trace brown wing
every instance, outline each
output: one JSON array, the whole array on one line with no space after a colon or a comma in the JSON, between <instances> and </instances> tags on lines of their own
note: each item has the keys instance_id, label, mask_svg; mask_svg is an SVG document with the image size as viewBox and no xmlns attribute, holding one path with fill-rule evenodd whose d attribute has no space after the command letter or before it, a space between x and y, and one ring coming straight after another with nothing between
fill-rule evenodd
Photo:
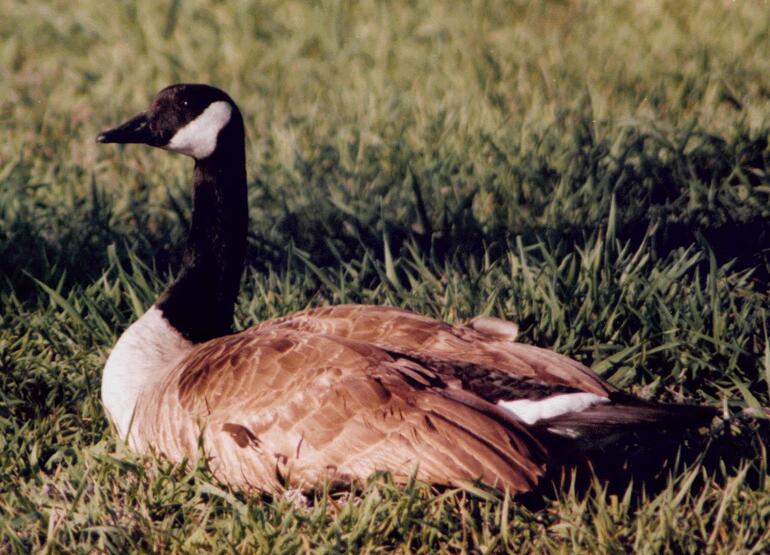
<instances>
[{"instance_id":1,"label":"brown wing","mask_svg":"<svg viewBox=\"0 0 770 555\"><path fill-rule=\"evenodd\" d=\"M475 319L465 325L452 326L428 317L391 307L364 305L339 305L297 312L286 317L263 322L256 327L263 330L278 328L293 329L344 337L371 344L390 352L404 355L436 368L453 368L459 371L457 375L472 376L464 385L469 388L480 387L477 393L494 402L499 399L494 394L503 395L506 400L522 397L531 398L543 395L569 391L583 391L605 396L616 389L580 363L552 351L506 339L506 328L514 328L513 324L490 318Z\"/></svg>"},{"instance_id":2,"label":"brown wing","mask_svg":"<svg viewBox=\"0 0 770 555\"><path fill-rule=\"evenodd\" d=\"M175 460L195 458L201 438L215 476L242 489L278 490L285 486L307 488L323 483L362 480L376 470L388 470L401 482L415 472L418 479L435 483L456 484L476 479L517 492L530 490L543 472L544 450L519 422L473 394L463 391L459 382L447 379L411 360L399 359L372 345L353 340L283 328L259 328L201 344L138 408L136 424L142 438L155 438L150 446Z\"/></svg>"}]
</instances>

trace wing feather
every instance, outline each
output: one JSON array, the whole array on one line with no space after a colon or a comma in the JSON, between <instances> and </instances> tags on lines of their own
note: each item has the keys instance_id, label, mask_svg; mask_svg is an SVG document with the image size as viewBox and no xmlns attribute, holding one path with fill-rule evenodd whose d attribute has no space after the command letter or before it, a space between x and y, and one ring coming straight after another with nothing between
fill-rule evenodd
<instances>
[{"instance_id":1,"label":"wing feather","mask_svg":"<svg viewBox=\"0 0 770 555\"><path fill-rule=\"evenodd\" d=\"M364 305L340 305L306 310L281 318L260 323L256 329L291 329L347 338L427 362L443 363L449 366L468 365L485 368L515 377L533 379L546 386L554 386L606 396L617 390L579 362L550 350L501 338L500 333L482 333L473 320L466 325L453 326L428 317L392 307Z\"/></svg>"},{"instance_id":2,"label":"wing feather","mask_svg":"<svg viewBox=\"0 0 770 555\"><path fill-rule=\"evenodd\" d=\"M255 329L204 343L179 365L139 407L141 437L155 439L152 446L172 459L195 458L200 437L213 473L222 480L244 489L277 490L285 486L309 488L328 480L335 482L362 480L376 470L389 470L397 481L406 481L416 468L418 479L441 484L458 484L477 479L515 491L528 491L543 473L545 450L518 421L501 417L494 406L475 396L470 403L458 384L413 361L398 359L379 347L356 340L278 326Z\"/></svg>"}]
</instances>

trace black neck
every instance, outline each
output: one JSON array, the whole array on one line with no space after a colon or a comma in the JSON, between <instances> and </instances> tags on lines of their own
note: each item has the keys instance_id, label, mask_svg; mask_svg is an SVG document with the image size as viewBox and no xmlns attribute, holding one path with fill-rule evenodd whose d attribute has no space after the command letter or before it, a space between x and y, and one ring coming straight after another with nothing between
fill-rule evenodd
<instances>
[{"instance_id":1,"label":"black neck","mask_svg":"<svg viewBox=\"0 0 770 555\"><path fill-rule=\"evenodd\" d=\"M190 341L201 342L230 333L232 329L233 313L244 263L248 221L246 179L243 124L239 114L234 113L233 118L220 133L215 153L203 160L197 160L194 173L192 223L180 275L158 301L157 305L171 325Z\"/></svg>"}]
</instances>

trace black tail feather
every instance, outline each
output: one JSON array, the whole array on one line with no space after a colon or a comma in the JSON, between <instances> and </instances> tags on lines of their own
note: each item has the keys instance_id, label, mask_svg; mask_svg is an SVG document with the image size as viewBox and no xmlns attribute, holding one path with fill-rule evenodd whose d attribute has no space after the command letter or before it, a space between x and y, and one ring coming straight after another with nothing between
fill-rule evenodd
<instances>
[{"instance_id":1,"label":"black tail feather","mask_svg":"<svg viewBox=\"0 0 770 555\"><path fill-rule=\"evenodd\" d=\"M720 413L718 408L707 406L672 404L645 401L621 392L610 394L610 402L598 404L582 411L564 414L538 422L536 428L540 431L578 440L590 444L593 440L603 445L613 441L614 436L637 432L660 431L670 431L686 429L694 429L709 425Z\"/></svg>"}]
</instances>

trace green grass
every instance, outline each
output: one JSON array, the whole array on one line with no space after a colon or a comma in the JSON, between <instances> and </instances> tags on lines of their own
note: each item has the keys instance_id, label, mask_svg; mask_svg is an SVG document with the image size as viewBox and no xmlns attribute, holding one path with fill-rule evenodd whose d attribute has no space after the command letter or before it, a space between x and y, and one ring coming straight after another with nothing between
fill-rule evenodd
<instances>
[{"instance_id":1,"label":"green grass","mask_svg":"<svg viewBox=\"0 0 770 555\"><path fill-rule=\"evenodd\" d=\"M0 1L0 551L180 550L286 552L414 551L625 552L752 552L770 547L770 493L766 465L766 424L745 425L725 431L698 467L676 472L656 491L560 488L538 511L481 491L437 492L421 483L398 489L381 475L346 500L321 496L311 508L226 491L201 468L184 468L130 454L112 436L99 401L100 370L115 339L173 277L189 216L190 160L145 148L96 146L96 132L142 109L156 91L171 82L205 81L227 89L239 103L247 121L251 227L249 264L237 313L238 328L309 306L342 302L389 303L454 322L484 312L520 322L524 341L554 348L590 365L612 382L650 398L713 404L729 411L770 404L770 349L767 342L770 272L770 10L765 2L462 2L248 2L244 0L121 3Z\"/></svg>"}]
</instances>

